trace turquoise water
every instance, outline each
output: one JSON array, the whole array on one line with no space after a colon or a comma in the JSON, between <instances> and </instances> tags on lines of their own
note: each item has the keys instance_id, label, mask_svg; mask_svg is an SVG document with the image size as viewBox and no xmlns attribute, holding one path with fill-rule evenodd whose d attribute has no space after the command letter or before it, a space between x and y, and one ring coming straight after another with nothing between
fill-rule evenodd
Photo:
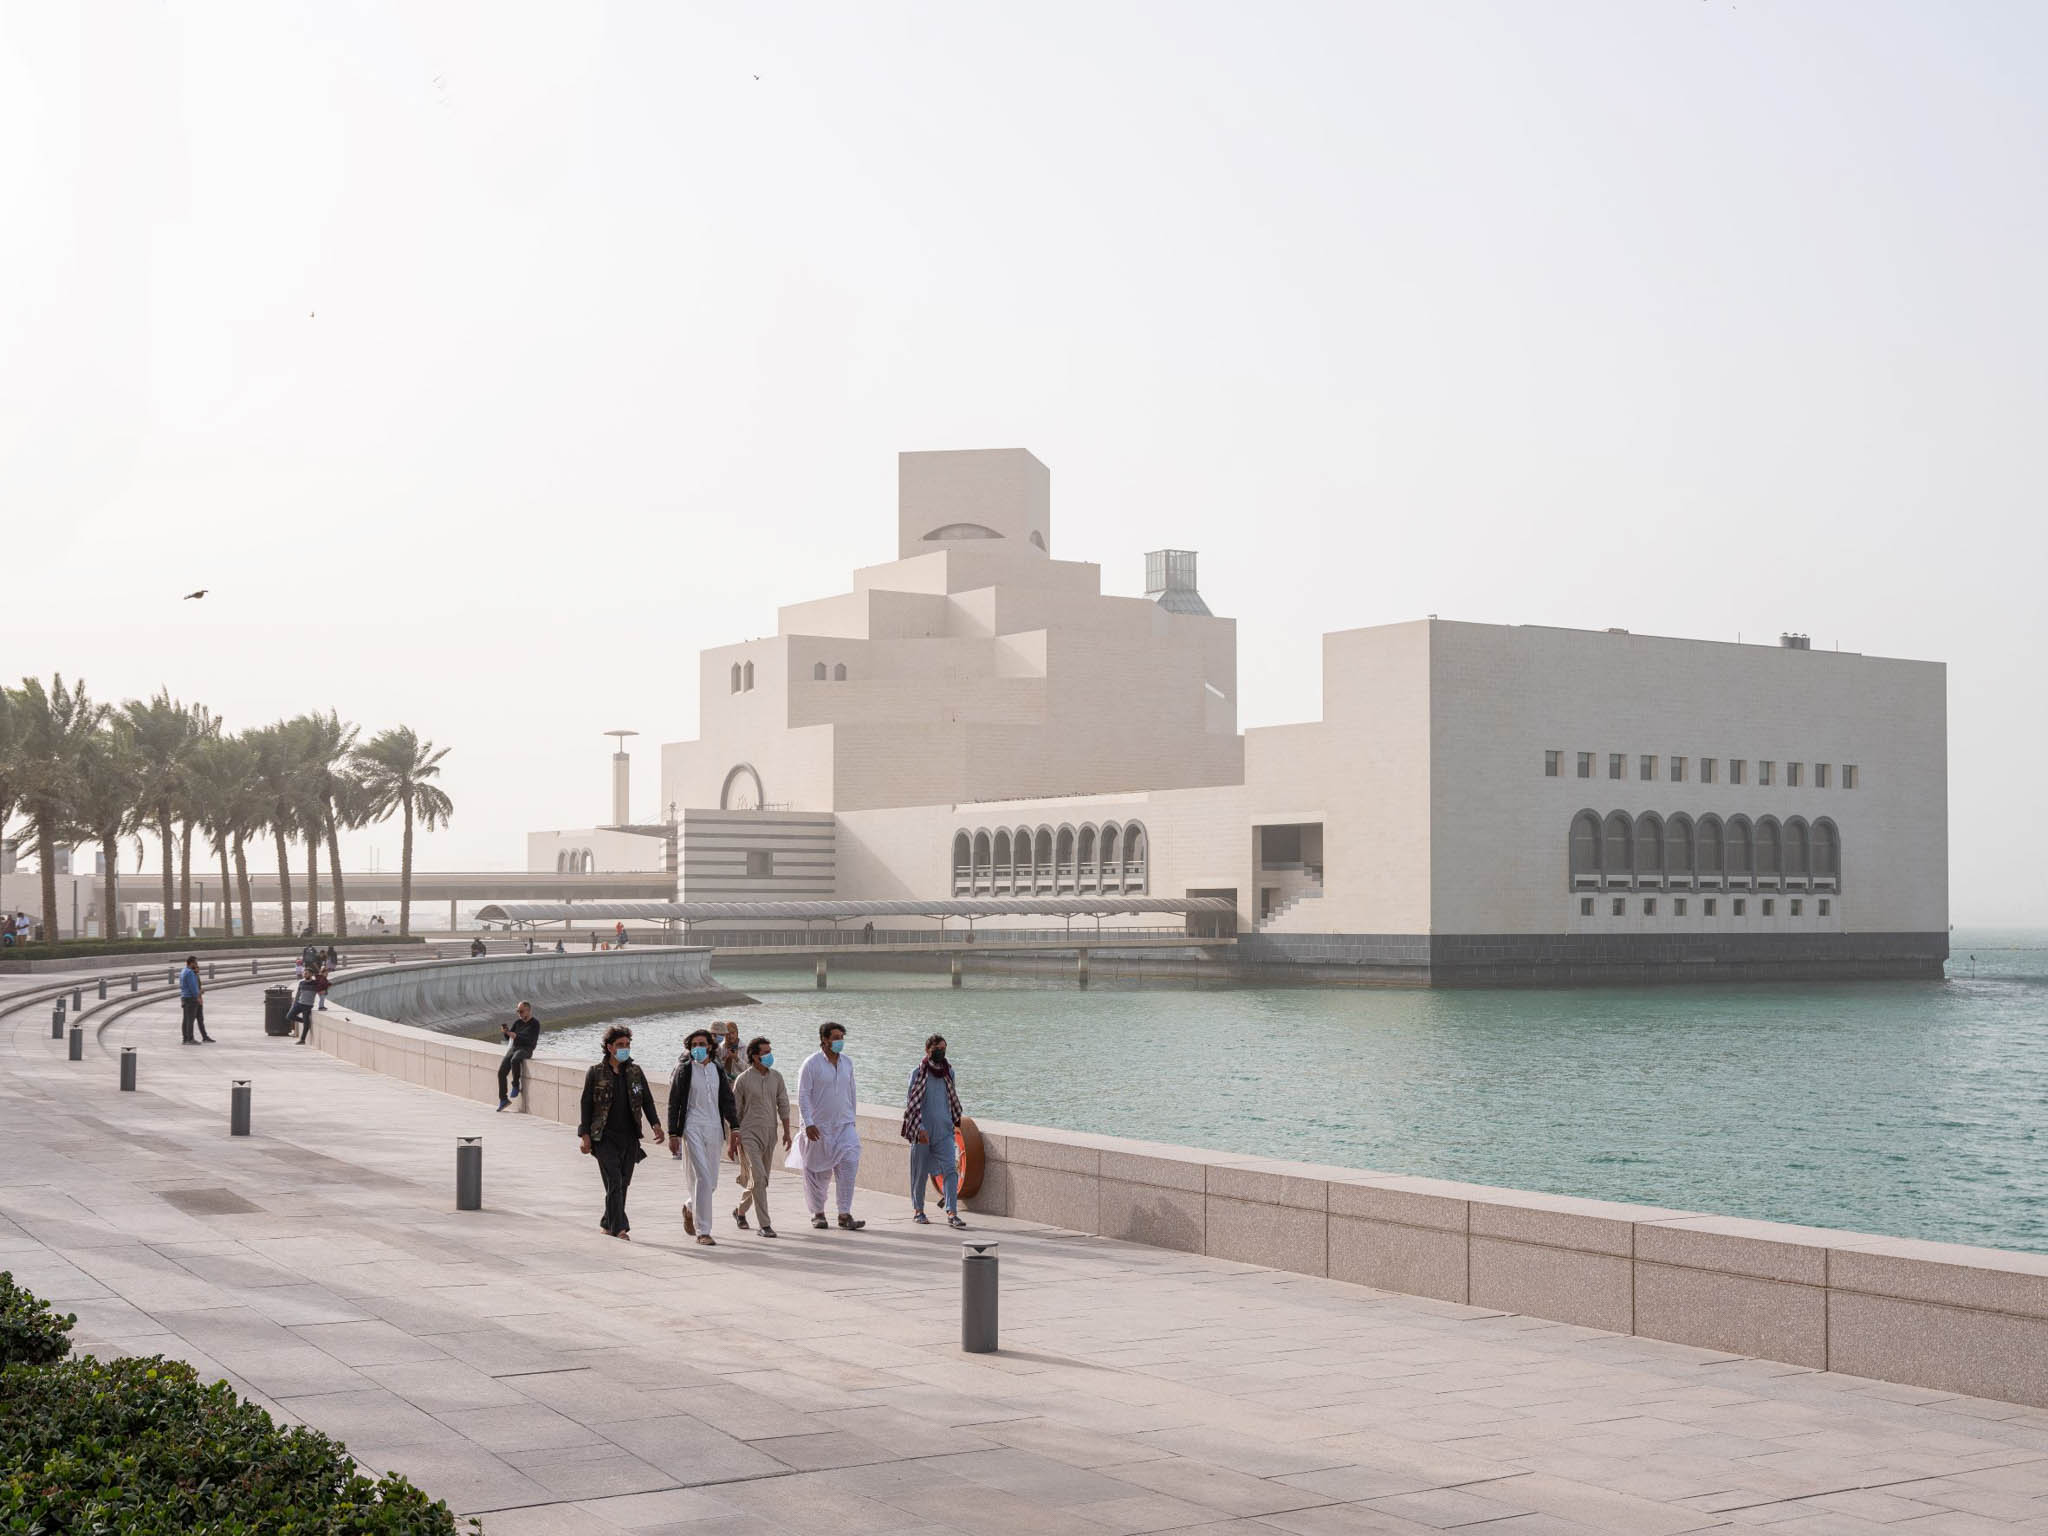
<instances>
[{"instance_id":1,"label":"turquoise water","mask_svg":"<svg viewBox=\"0 0 2048 1536\"><path fill-rule=\"evenodd\" d=\"M837 972L822 996L805 970L722 971L721 979L761 1000L734 1011L744 1038L769 1033L791 1080L824 1017L845 1023L865 1102L895 1102L929 1032L946 1033L970 1115L1285 1158L1865 1231L2048 1252L2048 1139L2040 1128L2048 1087L2048 932L1957 933L1948 982L1521 991L1174 987L1074 987L1071 980L972 976L955 992L944 975ZM635 1018L637 1054L665 1066L702 1013ZM552 1036L547 1054L596 1056L596 1026Z\"/></svg>"}]
</instances>

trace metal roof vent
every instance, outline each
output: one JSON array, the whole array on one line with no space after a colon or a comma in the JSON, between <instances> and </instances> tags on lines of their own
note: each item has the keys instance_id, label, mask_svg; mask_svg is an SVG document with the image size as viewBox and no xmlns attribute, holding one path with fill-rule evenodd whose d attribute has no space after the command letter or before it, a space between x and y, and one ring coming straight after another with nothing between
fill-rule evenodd
<instances>
[{"instance_id":1,"label":"metal roof vent","mask_svg":"<svg viewBox=\"0 0 2048 1536\"><path fill-rule=\"evenodd\" d=\"M1212 617L1211 611L1199 594L1197 586L1197 552L1167 549L1146 553L1146 596L1170 612Z\"/></svg>"},{"instance_id":2,"label":"metal roof vent","mask_svg":"<svg viewBox=\"0 0 2048 1536\"><path fill-rule=\"evenodd\" d=\"M1810 637L1804 634L1780 633L1780 648L1798 650L1810 650Z\"/></svg>"}]
</instances>

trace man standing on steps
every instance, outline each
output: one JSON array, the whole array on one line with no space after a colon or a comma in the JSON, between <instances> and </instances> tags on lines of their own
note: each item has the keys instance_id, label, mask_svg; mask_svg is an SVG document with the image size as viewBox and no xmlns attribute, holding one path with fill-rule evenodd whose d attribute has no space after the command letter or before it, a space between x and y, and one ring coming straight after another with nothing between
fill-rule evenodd
<instances>
[{"instance_id":1,"label":"man standing on steps","mask_svg":"<svg viewBox=\"0 0 2048 1536\"><path fill-rule=\"evenodd\" d=\"M518 1004L514 1021L509 1025L501 1025L501 1037L511 1042L502 1059L497 1073L500 1095L498 1110L502 1112L522 1092L526 1063L536 1051L542 1024L533 1012L531 1002L523 1000Z\"/></svg>"},{"instance_id":2,"label":"man standing on steps","mask_svg":"<svg viewBox=\"0 0 2048 1536\"><path fill-rule=\"evenodd\" d=\"M188 956L184 968L180 973L178 983L181 1006L182 1041L187 1044L195 1043L194 1032L196 1026L199 1038L198 1043L214 1043L204 1024L203 1005L203 987L198 970L196 956Z\"/></svg>"},{"instance_id":3,"label":"man standing on steps","mask_svg":"<svg viewBox=\"0 0 2048 1536\"><path fill-rule=\"evenodd\" d=\"M851 1215L854 1183L860 1158L855 1078L852 1062L844 1057L845 1029L830 1021L820 1027L821 1048L805 1061L799 1074L799 1114L805 1126L802 1153L807 1203L814 1228L826 1229L825 1203L829 1185L836 1181L838 1227L857 1231L866 1225Z\"/></svg>"}]
</instances>

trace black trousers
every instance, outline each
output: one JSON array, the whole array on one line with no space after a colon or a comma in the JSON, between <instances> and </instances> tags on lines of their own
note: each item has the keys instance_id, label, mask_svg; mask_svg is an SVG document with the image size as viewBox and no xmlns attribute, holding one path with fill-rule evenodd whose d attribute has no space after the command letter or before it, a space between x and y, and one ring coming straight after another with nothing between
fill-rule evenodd
<instances>
[{"instance_id":1,"label":"black trousers","mask_svg":"<svg viewBox=\"0 0 2048 1536\"><path fill-rule=\"evenodd\" d=\"M593 1144L593 1153L598 1163L605 1191L605 1205L600 1227L609 1234L630 1231L630 1223L626 1214L626 1201L635 1166L642 1156L642 1149L636 1140L615 1146L610 1141L600 1141Z\"/></svg>"},{"instance_id":2,"label":"black trousers","mask_svg":"<svg viewBox=\"0 0 2048 1536\"><path fill-rule=\"evenodd\" d=\"M181 1030L184 1043L193 1043L195 1027L201 1039L207 1037L203 1014L203 1000L198 998L181 998Z\"/></svg>"},{"instance_id":3,"label":"black trousers","mask_svg":"<svg viewBox=\"0 0 2048 1536\"><path fill-rule=\"evenodd\" d=\"M303 1025L299 1038L303 1041L310 1033L312 1022L312 1006L308 1004L295 1004L286 1015L286 1023L298 1022Z\"/></svg>"},{"instance_id":4,"label":"black trousers","mask_svg":"<svg viewBox=\"0 0 2048 1536\"><path fill-rule=\"evenodd\" d=\"M524 1064L533 1056L533 1050L515 1043L504 1054L497 1072L499 1095L501 1100L508 1098L508 1079L514 1087L523 1090L525 1079Z\"/></svg>"}]
</instances>

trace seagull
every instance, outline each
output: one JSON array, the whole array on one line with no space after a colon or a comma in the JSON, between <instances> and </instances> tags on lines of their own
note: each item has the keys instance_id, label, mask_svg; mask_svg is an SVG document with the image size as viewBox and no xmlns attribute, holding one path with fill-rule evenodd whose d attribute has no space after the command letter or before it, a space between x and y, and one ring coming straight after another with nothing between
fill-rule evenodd
<instances>
[{"instance_id":1,"label":"seagull","mask_svg":"<svg viewBox=\"0 0 2048 1536\"><path fill-rule=\"evenodd\" d=\"M203 599L208 593L209 589L202 588L186 594L184 600L192 600Z\"/></svg>"}]
</instances>

